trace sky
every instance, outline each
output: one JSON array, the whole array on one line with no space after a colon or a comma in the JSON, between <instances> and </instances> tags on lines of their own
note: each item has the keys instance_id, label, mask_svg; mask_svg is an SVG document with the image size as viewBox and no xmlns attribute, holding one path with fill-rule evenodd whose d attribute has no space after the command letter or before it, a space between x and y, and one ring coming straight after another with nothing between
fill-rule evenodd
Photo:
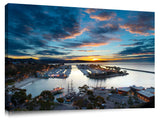
<instances>
[{"instance_id":1,"label":"sky","mask_svg":"<svg viewBox=\"0 0 160 120\"><path fill-rule=\"evenodd\" d=\"M19 59L24 59L31 58L39 60L47 59L56 60L74 60L97 61L115 61L119 60L124 61L154 61L154 19L154 12L127 11L121 10L97 9L87 8L65 7L51 6L47 6L16 4L7 4L5 10L5 46L5 55L10 58Z\"/></svg>"}]
</instances>

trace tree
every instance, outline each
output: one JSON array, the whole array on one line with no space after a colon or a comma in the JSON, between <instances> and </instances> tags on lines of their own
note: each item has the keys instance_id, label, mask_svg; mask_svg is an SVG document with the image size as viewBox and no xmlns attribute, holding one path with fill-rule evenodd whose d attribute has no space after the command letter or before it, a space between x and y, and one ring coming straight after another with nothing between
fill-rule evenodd
<instances>
[{"instance_id":1,"label":"tree","mask_svg":"<svg viewBox=\"0 0 160 120\"><path fill-rule=\"evenodd\" d=\"M115 90L112 86L111 89L111 93L115 94L116 92L116 88Z\"/></svg>"},{"instance_id":2,"label":"tree","mask_svg":"<svg viewBox=\"0 0 160 120\"><path fill-rule=\"evenodd\" d=\"M100 96L97 96L96 99L97 103L105 103L104 98Z\"/></svg>"},{"instance_id":3,"label":"tree","mask_svg":"<svg viewBox=\"0 0 160 120\"><path fill-rule=\"evenodd\" d=\"M129 96L128 103L129 105L133 105L133 102L131 96Z\"/></svg>"},{"instance_id":4,"label":"tree","mask_svg":"<svg viewBox=\"0 0 160 120\"><path fill-rule=\"evenodd\" d=\"M93 95L93 91L91 90L87 90L87 94L89 95Z\"/></svg>"},{"instance_id":5,"label":"tree","mask_svg":"<svg viewBox=\"0 0 160 120\"><path fill-rule=\"evenodd\" d=\"M27 103L27 107L25 107L29 110L33 110L34 106L34 102L33 101L29 103Z\"/></svg>"},{"instance_id":6,"label":"tree","mask_svg":"<svg viewBox=\"0 0 160 120\"><path fill-rule=\"evenodd\" d=\"M64 101L64 99L62 98L57 98L56 100L61 103L65 102Z\"/></svg>"},{"instance_id":7,"label":"tree","mask_svg":"<svg viewBox=\"0 0 160 120\"><path fill-rule=\"evenodd\" d=\"M16 106L19 104L20 104L24 103L27 98L26 93L24 90L20 90L20 91L14 93L11 98L12 103Z\"/></svg>"},{"instance_id":8,"label":"tree","mask_svg":"<svg viewBox=\"0 0 160 120\"><path fill-rule=\"evenodd\" d=\"M87 109L93 109L94 108L92 104L90 103L87 104Z\"/></svg>"},{"instance_id":9,"label":"tree","mask_svg":"<svg viewBox=\"0 0 160 120\"><path fill-rule=\"evenodd\" d=\"M84 85L83 86L78 88L80 92L85 92L86 93L89 87L90 86Z\"/></svg>"},{"instance_id":10,"label":"tree","mask_svg":"<svg viewBox=\"0 0 160 120\"><path fill-rule=\"evenodd\" d=\"M87 98L92 102L94 102L96 99L94 95L92 95Z\"/></svg>"},{"instance_id":11,"label":"tree","mask_svg":"<svg viewBox=\"0 0 160 120\"><path fill-rule=\"evenodd\" d=\"M78 99L80 100L75 101L74 105L78 106L80 108L80 110L83 105L83 99Z\"/></svg>"},{"instance_id":12,"label":"tree","mask_svg":"<svg viewBox=\"0 0 160 120\"><path fill-rule=\"evenodd\" d=\"M32 95L30 93L27 97L28 100L31 100L32 99Z\"/></svg>"},{"instance_id":13,"label":"tree","mask_svg":"<svg viewBox=\"0 0 160 120\"><path fill-rule=\"evenodd\" d=\"M50 110L51 108L51 103L49 101L45 102L46 101L40 101L40 110Z\"/></svg>"},{"instance_id":14,"label":"tree","mask_svg":"<svg viewBox=\"0 0 160 120\"><path fill-rule=\"evenodd\" d=\"M42 91L40 95L41 96L43 97L43 100L49 101L53 101L54 99L54 97L50 91L46 90L44 91Z\"/></svg>"}]
</instances>

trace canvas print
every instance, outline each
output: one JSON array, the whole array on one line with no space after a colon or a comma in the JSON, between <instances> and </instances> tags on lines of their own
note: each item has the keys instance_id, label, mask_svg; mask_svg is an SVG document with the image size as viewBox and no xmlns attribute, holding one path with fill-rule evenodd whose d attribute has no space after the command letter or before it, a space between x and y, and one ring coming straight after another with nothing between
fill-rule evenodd
<instances>
[{"instance_id":1,"label":"canvas print","mask_svg":"<svg viewBox=\"0 0 160 120\"><path fill-rule=\"evenodd\" d=\"M5 7L5 86L5 109L8 111L27 111L56 110L72 110L99 109L150 108L154 108L155 89L154 70L154 22L154 12L104 9L84 8L53 6L33 5L21 4L7 4Z\"/></svg>"}]
</instances>

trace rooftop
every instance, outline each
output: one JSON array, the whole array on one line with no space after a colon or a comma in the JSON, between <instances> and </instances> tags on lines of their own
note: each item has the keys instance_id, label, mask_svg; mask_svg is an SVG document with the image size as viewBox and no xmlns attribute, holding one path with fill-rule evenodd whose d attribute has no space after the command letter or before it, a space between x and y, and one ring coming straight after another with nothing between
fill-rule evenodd
<instances>
[{"instance_id":1,"label":"rooftop","mask_svg":"<svg viewBox=\"0 0 160 120\"><path fill-rule=\"evenodd\" d=\"M134 85L130 87L133 88L137 90L144 90L144 87L140 86L138 87Z\"/></svg>"},{"instance_id":2,"label":"rooftop","mask_svg":"<svg viewBox=\"0 0 160 120\"><path fill-rule=\"evenodd\" d=\"M117 89L121 91L129 92L130 88L131 87L121 87Z\"/></svg>"},{"instance_id":3,"label":"rooftop","mask_svg":"<svg viewBox=\"0 0 160 120\"><path fill-rule=\"evenodd\" d=\"M149 98L154 96L155 95L145 90L140 90L142 91L138 91L138 93L145 96Z\"/></svg>"},{"instance_id":4,"label":"rooftop","mask_svg":"<svg viewBox=\"0 0 160 120\"><path fill-rule=\"evenodd\" d=\"M155 92L155 89L153 88L147 88L146 91L153 93Z\"/></svg>"}]
</instances>

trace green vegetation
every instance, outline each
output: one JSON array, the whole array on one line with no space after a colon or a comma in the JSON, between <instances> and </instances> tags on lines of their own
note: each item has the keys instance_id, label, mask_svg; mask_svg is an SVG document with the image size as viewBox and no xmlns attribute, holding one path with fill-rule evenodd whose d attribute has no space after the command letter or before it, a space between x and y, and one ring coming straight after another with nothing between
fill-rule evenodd
<instances>
[{"instance_id":1,"label":"green vegetation","mask_svg":"<svg viewBox=\"0 0 160 120\"><path fill-rule=\"evenodd\" d=\"M12 109L14 111L25 111L30 110L28 111L35 110L49 110L54 109L54 101L53 103L54 97L50 91L42 91L40 95L33 98L31 94L27 95L26 94L26 90L24 89L20 89L13 87L11 88L7 90L6 89L6 93L10 91L12 91L11 101L10 102L13 103L13 104L12 108L10 107L5 107L10 111ZM7 106L11 105L10 104L9 102L8 104ZM62 101L61 99L60 101Z\"/></svg>"},{"instance_id":2,"label":"green vegetation","mask_svg":"<svg viewBox=\"0 0 160 120\"><path fill-rule=\"evenodd\" d=\"M46 90L44 91L42 91L40 95L42 98L42 100L47 101L53 101L54 99L54 97L50 91Z\"/></svg>"},{"instance_id":3,"label":"green vegetation","mask_svg":"<svg viewBox=\"0 0 160 120\"><path fill-rule=\"evenodd\" d=\"M64 102L64 98L58 98L56 99L59 103L63 103Z\"/></svg>"},{"instance_id":4,"label":"green vegetation","mask_svg":"<svg viewBox=\"0 0 160 120\"><path fill-rule=\"evenodd\" d=\"M133 101L131 96L129 96L128 103L129 105L133 105Z\"/></svg>"},{"instance_id":5,"label":"green vegetation","mask_svg":"<svg viewBox=\"0 0 160 120\"><path fill-rule=\"evenodd\" d=\"M87 109L94 109L93 105L90 103L87 104Z\"/></svg>"},{"instance_id":6,"label":"green vegetation","mask_svg":"<svg viewBox=\"0 0 160 120\"><path fill-rule=\"evenodd\" d=\"M83 86L78 88L80 92L82 92L86 93L88 90L89 86L85 85L83 85Z\"/></svg>"},{"instance_id":7,"label":"green vegetation","mask_svg":"<svg viewBox=\"0 0 160 120\"><path fill-rule=\"evenodd\" d=\"M49 101L42 101L41 99L40 104L40 109L38 110L51 110L52 107L51 107L53 103Z\"/></svg>"},{"instance_id":8,"label":"green vegetation","mask_svg":"<svg viewBox=\"0 0 160 120\"><path fill-rule=\"evenodd\" d=\"M21 90L16 92L12 95L11 99L12 103L16 106L21 104L24 103L27 98L26 91L27 90Z\"/></svg>"},{"instance_id":9,"label":"green vegetation","mask_svg":"<svg viewBox=\"0 0 160 120\"><path fill-rule=\"evenodd\" d=\"M87 94L89 95L93 95L93 91L91 90L87 90Z\"/></svg>"},{"instance_id":10,"label":"green vegetation","mask_svg":"<svg viewBox=\"0 0 160 120\"><path fill-rule=\"evenodd\" d=\"M89 95L82 98L75 101L74 100L74 105L78 106L80 110L83 106L84 107L88 109L96 109L94 108L104 109L104 106L103 105L105 102L104 98L101 96L95 96L92 90L88 90L89 87L87 85L83 85L85 86L79 87L79 92L81 93L82 92L86 94L87 95Z\"/></svg>"},{"instance_id":11,"label":"green vegetation","mask_svg":"<svg viewBox=\"0 0 160 120\"><path fill-rule=\"evenodd\" d=\"M87 108L87 106L89 103L90 102L86 99L82 99L84 98L80 99L74 102L74 105L79 107L79 109L83 109L81 108L83 107Z\"/></svg>"},{"instance_id":12,"label":"green vegetation","mask_svg":"<svg viewBox=\"0 0 160 120\"><path fill-rule=\"evenodd\" d=\"M18 81L18 82L22 80L31 76L32 77L37 77L37 72L40 71L47 71L47 70L59 67L59 65L55 65L39 64L38 63L36 64L27 63L23 64L25 63L14 64L10 63L6 63L5 66L5 84L7 85L11 85Z\"/></svg>"}]
</instances>

